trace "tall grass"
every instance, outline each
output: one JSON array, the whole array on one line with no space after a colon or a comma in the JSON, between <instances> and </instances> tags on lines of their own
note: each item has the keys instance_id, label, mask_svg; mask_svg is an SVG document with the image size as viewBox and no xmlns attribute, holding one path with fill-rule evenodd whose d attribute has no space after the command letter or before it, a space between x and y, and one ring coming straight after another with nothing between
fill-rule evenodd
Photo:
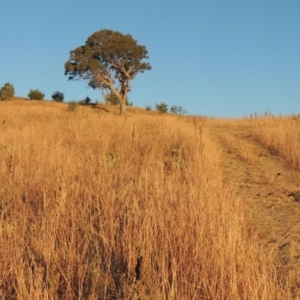
<instances>
[{"instance_id":1,"label":"tall grass","mask_svg":"<svg viewBox=\"0 0 300 300\"><path fill-rule=\"evenodd\" d=\"M245 129L248 133L251 132L253 138L272 153L280 156L284 158L289 166L294 169L300 170L300 153L299 149L300 131L300 115L292 116L282 116L276 117L272 116L258 117L251 119L246 118L233 120L227 119L209 121L215 126L233 128L233 129L242 131ZM238 139L233 142L234 138L230 136L229 138L225 135L223 138L225 143L226 142L233 145L241 151L245 147Z\"/></svg>"},{"instance_id":2,"label":"tall grass","mask_svg":"<svg viewBox=\"0 0 300 300\"><path fill-rule=\"evenodd\" d=\"M63 104L13 103L0 103L0 210L0 298L5 299L261 299L291 299L286 285L277 280L271 258L264 254L259 246L254 233L243 217L243 202L235 197L232 186L223 183L219 151L210 139L205 122L196 118L182 118L167 116L131 116L124 118L81 108L76 112L69 112Z\"/></svg>"},{"instance_id":3,"label":"tall grass","mask_svg":"<svg viewBox=\"0 0 300 300\"><path fill-rule=\"evenodd\" d=\"M300 170L300 152L299 148L300 134L300 116L296 117L291 117L269 118L264 118L256 122L255 134L257 139L265 146L270 150L279 155L284 157L289 166L295 169Z\"/></svg>"}]
</instances>

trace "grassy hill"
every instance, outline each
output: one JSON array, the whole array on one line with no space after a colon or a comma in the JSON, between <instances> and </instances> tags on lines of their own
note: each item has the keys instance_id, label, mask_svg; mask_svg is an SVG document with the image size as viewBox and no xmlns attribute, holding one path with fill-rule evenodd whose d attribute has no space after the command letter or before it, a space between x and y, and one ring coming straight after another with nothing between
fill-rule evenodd
<instances>
[{"instance_id":1,"label":"grassy hill","mask_svg":"<svg viewBox=\"0 0 300 300\"><path fill-rule=\"evenodd\" d=\"M290 118L282 119L263 118L255 120L213 120L208 118L186 117L160 114L128 106L128 117L118 117L118 108L101 104L96 107L80 106L76 112L69 112L67 103L25 100L0 101L0 240L0 294L2 299L271 299L293 299L297 292L297 271L290 272L291 264L285 264L279 259L299 256L297 247L292 248L295 253L278 256L278 248L287 249L280 237L284 233L277 230L268 232L262 218L272 216L265 211L256 218L255 212L262 211L258 198L252 203L253 195L241 191L246 179L239 176L243 172L254 172L262 162L261 157L270 150L287 162L283 151L284 127L292 134L298 134L297 119ZM250 178L260 186L277 186L276 178L272 183L273 170L264 181L257 177ZM275 172L283 174L288 169L297 174L297 163L283 164ZM257 146L253 151L251 142L243 142L244 135L252 135L265 152ZM283 203L292 198L288 197L274 203L277 212ZM274 233L277 241L268 243ZM275 224L276 218L268 224Z\"/></svg>"},{"instance_id":2,"label":"grassy hill","mask_svg":"<svg viewBox=\"0 0 300 300\"><path fill-rule=\"evenodd\" d=\"M57 107L61 108L63 107L67 109L69 106L69 102L64 102L60 103L52 100L28 100L27 98L19 97L14 97L9 100L2 102L11 102L18 103L21 105L28 105L33 106L37 105L41 106L52 107L52 108ZM92 109L94 109L100 112L113 114L115 115L119 115L119 106L115 105L111 105L103 103L94 103L87 105L78 105L78 109L82 111ZM127 116L138 115L156 115L161 114L154 110L146 110L145 108L141 108L132 106L127 106L127 112L128 112Z\"/></svg>"}]
</instances>

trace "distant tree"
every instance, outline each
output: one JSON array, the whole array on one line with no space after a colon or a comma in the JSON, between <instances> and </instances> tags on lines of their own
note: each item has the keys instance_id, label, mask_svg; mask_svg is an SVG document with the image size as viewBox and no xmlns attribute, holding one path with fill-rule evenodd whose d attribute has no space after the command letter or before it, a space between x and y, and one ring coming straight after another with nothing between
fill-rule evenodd
<instances>
[{"instance_id":1,"label":"distant tree","mask_svg":"<svg viewBox=\"0 0 300 300\"><path fill-rule=\"evenodd\" d=\"M53 91L52 98L53 100L57 102L63 102L64 100L64 93L62 93L58 91L54 92Z\"/></svg>"},{"instance_id":2,"label":"distant tree","mask_svg":"<svg viewBox=\"0 0 300 300\"><path fill-rule=\"evenodd\" d=\"M92 101L90 97L85 97L85 99L84 100L86 105L89 105Z\"/></svg>"},{"instance_id":3,"label":"distant tree","mask_svg":"<svg viewBox=\"0 0 300 300\"><path fill-rule=\"evenodd\" d=\"M124 35L119 32L110 30L102 30L96 32L89 37L84 45L75 49L70 52L70 58L65 64L65 75L68 75L69 80L83 79L88 81L88 85L95 89L108 90L118 98L120 106L120 114L126 114L126 103L127 95L130 90L131 81L133 80L137 73L152 69L150 64L142 61L148 58L148 53L145 46L138 45L136 40L134 40L130 34Z\"/></svg>"},{"instance_id":4,"label":"distant tree","mask_svg":"<svg viewBox=\"0 0 300 300\"><path fill-rule=\"evenodd\" d=\"M28 98L31 100L43 100L45 95L46 94L44 94L40 91L37 89L33 90L31 89L28 95Z\"/></svg>"},{"instance_id":5,"label":"distant tree","mask_svg":"<svg viewBox=\"0 0 300 300\"><path fill-rule=\"evenodd\" d=\"M180 106L175 105L171 107L170 110L171 113L180 115L184 115L188 114L188 111L181 106Z\"/></svg>"},{"instance_id":6,"label":"distant tree","mask_svg":"<svg viewBox=\"0 0 300 300\"><path fill-rule=\"evenodd\" d=\"M86 97L86 98L79 101L79 104L82 105L89 105L91 103L91 99L88 97Z\"/></svg>"},{"instance_id":7,"label":"distant tree","mask_svg":"<svg viewBox=\"0 0 300 300\"><path fill-rule=\"evenodd\" d=\"M86 106L87 105L91 103L91 99L87 96L85 99Z\"/></svg>"},{"instance_id":8,"label":"distant tree","mask_svg":"<svg viewBox=\"0 0 300 300\"><path fill-rule=\"evenodd\" d=\"M156 104L156 110L162 113L167 113L168 111L168 105L166 103L162 102L158 103L160 104Z\"/></svg>"},{"instance_id":9,"label":"distant tree","mask_svg":"<svg viewBox=\"0 0 300 300\"><path fill-rule=\"evenodd\" d=\"M148 111L152 110L152 107L149 105L148 105L144 108Z\"/></svg>"},{"instance_id":10,"label":"distant tree","mask_svg":"<svg viewBox=\"0 0 300 300\"><path fill-rule=\"evenodd\" d=\"M0 90L0 98L3 99L8 99L12 97L14 97L15 92L14 89L13 85L9 83L5 83L3 87Z\"/></svg>"}]
</instances>

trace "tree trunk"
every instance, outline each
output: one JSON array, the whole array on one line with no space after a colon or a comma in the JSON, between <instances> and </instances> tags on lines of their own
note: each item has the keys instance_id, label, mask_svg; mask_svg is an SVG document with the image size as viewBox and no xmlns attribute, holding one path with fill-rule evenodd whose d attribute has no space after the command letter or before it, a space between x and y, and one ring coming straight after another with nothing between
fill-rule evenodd
<instances>
[{"instance_id":1,"label":"tree trunk","mask_svg":"<svg viewBox=\"0 0 300 300\"><path fill-rule=\"evenodd\" d=\"M120 100L120 113L118 114L122 115L126 115L127 110L126 103L126 98L124 98Z\"/></svg>"},{"instance_id":2,"label":"tree trunk","mask_svg":"<svg viewBox=\"0 0 300 300\"><path fill-rule=\"evenodd\" d=\"M128 92L128 87L123 87L121 91L121 92L116 91L118 90L112 89L110 90L115 94L119 101L120 107L120 115L126 115L126 100Z\"/></svg>"}]
</instances>

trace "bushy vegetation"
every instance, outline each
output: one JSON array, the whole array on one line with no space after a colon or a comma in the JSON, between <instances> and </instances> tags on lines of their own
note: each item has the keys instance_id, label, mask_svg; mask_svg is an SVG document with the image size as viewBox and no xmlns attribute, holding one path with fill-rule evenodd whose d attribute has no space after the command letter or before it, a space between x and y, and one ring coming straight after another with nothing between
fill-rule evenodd
<instances>
[{"instance_id":1,"label":"bushy vegetation","mask_svg":"<svg viewBox=\"0 0 300 300\"><path fill-rule=\"evenodd\" d=\"M4 162L0 167L0 193L1 205L0 232L1 250L0 263L1 297L5 299L215 299L251 300L292 299L287 286L278 281L271 253L264 254L252 226L248 224L244 214L245 209L242 199L237 195L231 182L223 182L219 149L209 132L209 122L199 118L184 117L180 119L157 116L135 116L126 119L86 109L83 114L68 114L55 104L22 102L22 110L10 102L4 102L0 110L0 119L9 118L10 122L3 125L0 137L0 160Z\"/></svg>"},{"instance_id":2,"label":"bushy vegetation","mask_svg":"<svg viewBox=\"0 0 300 300\"><path fill-rule=\"evenodd\" d=\"M63 102L64 100L64 93L57 91L55 92L53 92L52 97L53 100L57 102Z\"/></svg>"},{"instance_id":3,"label":"bushy vegetation","mask_svg":"<svg viewBox=\"0 0 300 300\"><path fill-rule=\"evenodd\" d=\"M171 113L180 115L184 115L188 114L188 111L181 106L175 105L171 107L170 110Z\"/></svg>"},{"instance_id":4,"label":"bushy vegetation","mask_svg":"<svg viewBox=\"0 0 300 300\"><path fill-rule=\"evenodd\" d=\"M0 98L4 100L14 97L15 92L14 89L13 85L9 83L5 83L3 87L0 90Z\"/></svg>"},{"instance_id":5,"label":"bushy vegetation","mask_svg":"<svg viewBox=\"0 0 300 300\"><path fill-rule=\"evenodd\" d=\"M82 105L87 105L91 104L91 99L87 96L86 98L79 101L79 104Z\"/></svg>"},{"instance_id":6,"label":"bushy vegetation","mask_svg":"<svg viewBox=\"0 0 300 300\"><path fill-rule=\"evenodd\" d=\"M28 98L31 100L43 100L45 95L45 94L40 91L41 90L35 89L36 90L31 89L28 95Z\"/></svg>"},{"instance_id":7,"label":"bushy vegetation","mask_svg":"<svg viewBox=\"0 0 300 300\"><path fill-rule=\"evenodd\" d=\"M162 102L161 102L157 104L156 105L155 107L157 111L163 113L167 113L168 111L168 105L166 103Z\"/></svg>"},{"instance_id":8,"label":"bushy vegetation","mask_svg":"<svg viewBox=\"0 0 300 300\"><path fill-rule=\"evenodd\" d=\"M78 108L79 102L75 101L72 101L68 102L68 109L69 111L73 111L73 112L77 110Z\"/></svg>"},{"instance_id":9,"label":"bushy vegetation","mask_svg":"<svg viewBox=\"0 0 300 300\"><path fill-rule=\"evenodd\" d=\"M120 101L119 100L115 94L110 93L110 94L107 95L105 99L105 103L112 105L120 105ZM128 97L126 97L126 101L125 102L127 106L132 106L133 104L129 102Z\"/></svg>"}]
</instances>

